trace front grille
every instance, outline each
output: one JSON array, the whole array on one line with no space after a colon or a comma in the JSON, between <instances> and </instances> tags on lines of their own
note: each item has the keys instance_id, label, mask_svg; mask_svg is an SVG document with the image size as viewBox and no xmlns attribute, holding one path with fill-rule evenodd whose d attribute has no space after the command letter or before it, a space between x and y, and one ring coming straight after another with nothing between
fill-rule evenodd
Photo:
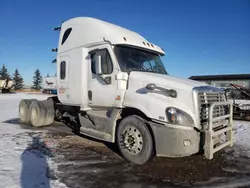
<instances>
[{"instance_id":1,"label":"front grille","mask_svg":"<svg viewBox=\"0 0 250 188\"><path fill-rule=\"evenodd\" d=\"M200 120L201 126L205 128L208 124L209 114L209 108L212 103L217 102L222 102L226 100L223 92L199 92L198 95L198 103L200 115ZM222 116L226 114L226 111L225 106L216 106L213 111L213 117L217 117Z\"/></svg>"}]
</instances>

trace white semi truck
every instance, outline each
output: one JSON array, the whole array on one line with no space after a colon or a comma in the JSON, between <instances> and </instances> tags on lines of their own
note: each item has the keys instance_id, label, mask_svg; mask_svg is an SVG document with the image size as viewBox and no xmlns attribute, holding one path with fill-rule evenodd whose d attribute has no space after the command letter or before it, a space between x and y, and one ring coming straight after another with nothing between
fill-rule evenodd
<instances>
[{"instance_id":1,"label":"white semi truck","mask_svg":"<svg viewBox=\"0 0 250 188\"><path fill-rule=\"evenodd\" d=\"M57 77L55 76L48 76L43 78L43 83L42 92L45 93L52 94L56 94L57 88Z\"/></svg>"},{"instance_id":2,"label":"white semi truck","mask_svg":"<svg viewBox=\"0 0 250 188\"><path fill-rule=\"evenodd\" d=\"M13 80L7 79L4 79L0 80L0 93L9 93L10 91L13 87Z\"/></svg>"},{"instance_id":3,"label":"white semi truck","mask_svg":"<svg viewBox=\"0 0 250 188\"><path fill-rule=\"evenodd\" d=\"M80 133L104 141L116 143L123 157L127 160L136 164L144 164L155 156L176 157L183 157L202 152L207 159L212 159L214 153L228 146L233 146L232 115L232 103L227 101L222 90L203 83L185 79L176 78L168 74L161 60L161 56L165 55L164 50L138 34L134 32L110 23L93 18L85 17L78 17L67 20L60 27L53 29L61 31L57 49L52 50L57 52L57 96L50 97L43 101L24 99L20 101L19 110L20 120L29 123L34 126L46 126L52 124L54 120L66 122L76 133Z\"/></svg>"}]
</instances>

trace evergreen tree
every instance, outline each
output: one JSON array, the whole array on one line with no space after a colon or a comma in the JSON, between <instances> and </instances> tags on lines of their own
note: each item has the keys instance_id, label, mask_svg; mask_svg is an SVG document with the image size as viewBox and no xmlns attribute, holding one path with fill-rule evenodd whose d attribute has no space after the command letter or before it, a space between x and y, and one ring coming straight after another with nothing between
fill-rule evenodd
<instances>
[{"instance_id":1,"label":"evergreen tree","mask_svg":"<svg viewBox=\"0 0 250 188\"><path fill-rule=\"evenodd\" d=\"M0 79L11 79L8 71L5 65L4 64L0 70Z\"/></svg>"},{"instance_id":2,"label":"evergreen tree","mask_svg":"<svg viewBox=\"0 0 250 188\"><path fill-rule=\"evenodd\" d=\"M47 77L50 77L49 74L50 73L47 73Z\"/></svg>"},{"instance_id":3,"label":"evergreen tree","mask_svg":"<svg viewBox=\"0 0 250 188\"><path fill-rule=\"evenodd\" d=\"M42 77L41 73L39 69L37 69L34 74L35 74L33 78L33 87L32 88L36 90L40 90L42 87L41 88L42 81Z\"/></svg>"},{"instance_id":4,"label":"evergreen tree","mask_svg":"<svg viewBox=\"0 0 250 188\"><path fill-rule=\"evenodd\" d=\"M20 74L18 70L16 69L13 77L14 87L15 90L22 90L24 85L24 81Z\"/></svg>"}]
</instances>

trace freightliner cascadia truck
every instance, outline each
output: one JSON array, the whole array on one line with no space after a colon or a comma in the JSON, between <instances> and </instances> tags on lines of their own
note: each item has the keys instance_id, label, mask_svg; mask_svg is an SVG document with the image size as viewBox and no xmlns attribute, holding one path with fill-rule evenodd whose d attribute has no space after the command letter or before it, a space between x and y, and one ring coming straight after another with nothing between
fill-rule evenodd
<instances>
[{"instance_id":1,"label":"freightliner cascadia truck","mask_svg":"<svg viewBox=\"0 0 250 188\"><path fill-rule=\"evenodd\" d=\"M205 156L208 160L213 158L214 153L222 149L233 145L233 137L232 102L227 101L222 90L200 82L174 77L168 74L161 60L165 54L164 50L137 33L119 26L98 19L87 17L76 17L63 22L61 26L53 29L60 32L57 48L52 50L56 52L57 76L57 95L49 97L44 101L26 99L20 100L19 111L20 120L37 127L50 125L55 121L61 121L69 125L76 134L83 134L107 142L116 143L122 156L128 161L137 164L143 164L151 160L154 156L177 157L189 156L198 153Z\"/></svg>"}]
</instances>

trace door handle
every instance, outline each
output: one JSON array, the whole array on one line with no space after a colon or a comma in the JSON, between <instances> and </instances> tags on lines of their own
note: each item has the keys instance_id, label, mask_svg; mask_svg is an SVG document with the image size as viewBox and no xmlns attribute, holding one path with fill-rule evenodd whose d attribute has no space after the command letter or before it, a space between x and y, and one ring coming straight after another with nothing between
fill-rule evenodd
<instances>
[{"instance_id":1,"label":"door handle","mask_svg":"<svg viewBox=\"0 0 250 188\"><path fill-rule=\"evenodd\" d=\"M92 91L90 89L88 92L88 97L91 102L92 99Z\"/></svg>"}]
</instances>

